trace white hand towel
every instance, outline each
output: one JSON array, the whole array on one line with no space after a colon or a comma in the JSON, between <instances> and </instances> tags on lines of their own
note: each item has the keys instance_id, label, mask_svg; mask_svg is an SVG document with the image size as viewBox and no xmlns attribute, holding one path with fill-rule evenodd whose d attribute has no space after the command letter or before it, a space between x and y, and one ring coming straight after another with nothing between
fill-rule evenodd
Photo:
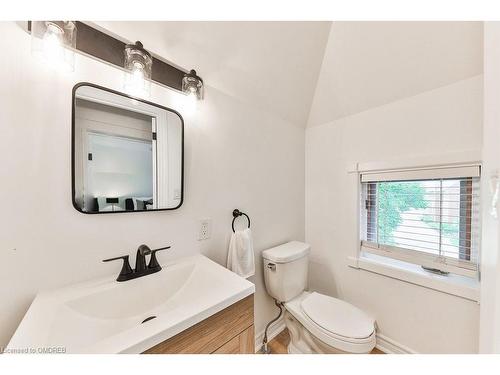
<instances>
[{"instance_id":1,"label":"white hand towel","mask_svg":"<svg viewBox=\"0 0 500 375\"><path fill-rule=\"evenodd\" d=\"M247 229L233 233L230 240L227 262L227 268L241 276L247 278L255 274L255 267L253 243L252 235L250 230L248 227Z\"/></svg>"}]
</instances>

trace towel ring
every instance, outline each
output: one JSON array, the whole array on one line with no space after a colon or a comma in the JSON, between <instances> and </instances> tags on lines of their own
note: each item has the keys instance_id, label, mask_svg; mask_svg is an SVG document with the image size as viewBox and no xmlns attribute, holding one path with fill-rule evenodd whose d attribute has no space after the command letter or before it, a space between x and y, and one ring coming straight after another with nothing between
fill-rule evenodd
<instances>
[{"instance_id":1,"label":"towel ring","mask_svg":"<svg viewBox=\"0 0 500 375\"><path fill-rule=\"evenodd\" d=\"M245 213L240 211L241 210L235 209L234 208L233 213L232 228L233 232L235 232L234 225L234 223L237 217L242 216L242 215L246 217L248 221L248 228L250 228L250 220L249 216Z\"/></svg>"}]
</instances>

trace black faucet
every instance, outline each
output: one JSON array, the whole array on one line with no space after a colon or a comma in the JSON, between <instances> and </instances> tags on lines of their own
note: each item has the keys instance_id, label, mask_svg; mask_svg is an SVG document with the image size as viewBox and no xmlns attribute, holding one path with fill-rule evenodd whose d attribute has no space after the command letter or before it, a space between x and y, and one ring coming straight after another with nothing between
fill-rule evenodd
<instances>
[{"instance_id":1,"label":"black faucet","mask_svg":"<svg viewBox=\"0 0 500 375\"><path fill-rule=\"evenodd\" d=\"M162 250L168 249L171 247L169 246L151 250L147 245L143 244L137 248L135 270L132 269L129 262L129 255L120 256L103 260L103 262L107 262L122 259L123 261L123 265L119 275L116 280L120 282L129 280L148 275L154 273L159 272L162 268L159 264L156 258L156 252ZM146 267L146 255L151 255L149 263Z\"/></svg>"}]
</instances>

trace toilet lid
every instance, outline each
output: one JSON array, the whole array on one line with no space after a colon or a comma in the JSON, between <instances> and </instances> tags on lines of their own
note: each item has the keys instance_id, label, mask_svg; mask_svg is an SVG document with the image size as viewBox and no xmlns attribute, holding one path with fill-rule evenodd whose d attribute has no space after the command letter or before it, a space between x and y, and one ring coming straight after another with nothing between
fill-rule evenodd
<instances>
[{"instance_id":1,"label":"toilet lid","mask_svg":"<svg viewBox=\"0 0 500 375\"><path fill-rule=\"evenodd\" d=\"M322 328L336 335L354 339L361 339L369 337L374 332L374 320L361 310L354 306L344 301L315 292L313 292L301 302L302 311L316 324Z\"/></svg>"}]
</instances>

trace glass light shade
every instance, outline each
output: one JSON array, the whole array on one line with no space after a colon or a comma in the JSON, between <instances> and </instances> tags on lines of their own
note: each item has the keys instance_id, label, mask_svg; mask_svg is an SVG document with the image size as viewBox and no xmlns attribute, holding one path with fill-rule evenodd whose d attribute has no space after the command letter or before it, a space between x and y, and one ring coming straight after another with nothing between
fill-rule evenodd
<instances>
[{"instance_id":1,"label":"glass light shade","mask_svg":"<svg viewBox=\"0 0 500 375\"><path fill-rule=\"evenodd\" d=\"M147 98L150 96L151 86L152 58L149 52L144 49L142 43L138 42L134 44L128 44L125 48L125 58L124 67L126 71L125 74L125 79L124 88L126 92L133 96Z\"/></svg>"},{"instance_id":2,"label":"glass light shade","mask_svg":"<svg viewBox=\"0 0 500 375\"><path fill-rule=\"evenodd\" d=\"M32 54L41 59L50 66L55 69L70 72L74 71L74 67L77 29L75 23L71 21L31 21L31 36Z\"/></svg>"},{"instance_id":3,"label":"glass light shade","mask_svg":"<svg viewBox=\"0 0 500 375\"><path fill-rule=\"evenodd\" d=\"M182 81L182 90L186 95L190 96L199 100L203 99L204 93L204 89L203 80L197 75L195 70L191 70L190 72L185 74Z\"/></svg>"}]
</instances>

